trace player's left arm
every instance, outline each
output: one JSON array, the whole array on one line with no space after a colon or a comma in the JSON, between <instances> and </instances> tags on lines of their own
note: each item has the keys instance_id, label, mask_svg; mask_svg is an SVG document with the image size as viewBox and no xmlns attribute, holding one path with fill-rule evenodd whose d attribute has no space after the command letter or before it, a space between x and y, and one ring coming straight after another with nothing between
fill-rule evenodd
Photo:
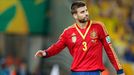
<instances>
[{"instance_id":1,"label":"player's left arm","mask_svg":"<svg viewBox=\"0 0 134 75\"><path fill-rule=\"evenodd\" d=\"M122 65L121 65L117 56L115 52L113 47L112 46L110 36L109 36L107 31L104 25L105 24L100 24L99 31L100 29L99 33L100 32L99 36L102 43L106 52L108 57L109 57L110 61L116 70L118 75L125 75L123 71Z\"/></svg>"}]
</instances>

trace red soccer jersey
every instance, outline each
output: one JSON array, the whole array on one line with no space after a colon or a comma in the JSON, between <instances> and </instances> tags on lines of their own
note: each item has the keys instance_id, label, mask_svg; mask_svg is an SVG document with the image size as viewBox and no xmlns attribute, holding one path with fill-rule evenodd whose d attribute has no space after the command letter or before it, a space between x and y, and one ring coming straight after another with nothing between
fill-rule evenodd
<instances>
[{"instance_id":1,"label":"red soccer jersey","mask_svg":"<svg viewBox=\"0 0 134 75\"><path fill-rule=\"evenodd\" d=\"M108 34L104 26L101 22L93 21L89 21L87 27L83 29L80 28L76 23L69 27L64 30L64 31L61 35L58 41L47 49L48 50L43 50L47 52L47 56L45 57L49 57L54 55L58 53L66 47L68 47L69 51L71 54L73 58L73 60L71 68L72 71L87 71L100 70L104 70L104 67L102 57L103 52L102 51L104 46L106 52L111 62L117 71L121 69L123 69L122 68L113 49L111 45L111 42Z\"/></svg>"}]
</instances>

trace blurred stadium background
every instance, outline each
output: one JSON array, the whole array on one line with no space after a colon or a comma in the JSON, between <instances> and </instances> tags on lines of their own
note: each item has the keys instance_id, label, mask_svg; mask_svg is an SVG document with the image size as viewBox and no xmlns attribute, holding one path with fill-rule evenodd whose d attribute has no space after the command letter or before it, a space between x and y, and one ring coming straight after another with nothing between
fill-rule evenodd
<instances>
[{"instance_id":1,"label":"blurred stadium background","mask_svg":"<svg viewBox=\"0 0 134 75\"><path fill-rule=\"evenodd\" d=\"M45 49L55 42L56 42L59 36L65 28L72 24L73 24L74 20L70 12L70 8L72 1L76 1L74 0L0 0L0 75L69 75L70 73L70 66L72 59L66 47L66 49L65 49L59 54L53 57L45 59L40 58L36 59L34 59L34 55L37 50L40 49ZM117 53L125 71L126 75L134 75L134 4L134 0L84 0L87 4L89 13L91 18L89 19L102 21L106 26L110 35L111 36L113 45ZM101 74L104 75L116 75L115 71L111 65L104 51L104 61L106 68L106 70Z\"/></svg>"}]
</instances>

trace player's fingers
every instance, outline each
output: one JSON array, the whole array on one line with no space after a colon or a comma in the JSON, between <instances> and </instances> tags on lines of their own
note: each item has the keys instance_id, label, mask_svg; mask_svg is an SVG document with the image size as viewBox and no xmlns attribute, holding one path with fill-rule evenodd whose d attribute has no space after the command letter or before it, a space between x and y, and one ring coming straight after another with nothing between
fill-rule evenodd
<instances>
[{"instance_id":1,"label":"player's fingers","mask_svg":"<svg viewBox=\"0 0 134 75\"><path fill-rule=\"evenodd\" d=\"M35 57L36 57L40 56L41 50L40 50L36 52Z\"/></svg>"},{"instance_id":2,"label":"player's fingers","mask_svg":"<svg viewBox=\"0 0 134 75\"><path fill-rule=\"evenodd\" d=\"M38 52L35 52L37 53L33 56L36 58L38 54Z\"/></svg>"},{"instance_id":3,"label":"player's fingers","mask_svg":"<svg viewBox=\"0 0 134 75\"><path fill-rule=\"evenodd\" d=\"M40 50L38 54L40 55L38 56L46 56L46 52L41 50Z\"/></svg>"}]
</instances>

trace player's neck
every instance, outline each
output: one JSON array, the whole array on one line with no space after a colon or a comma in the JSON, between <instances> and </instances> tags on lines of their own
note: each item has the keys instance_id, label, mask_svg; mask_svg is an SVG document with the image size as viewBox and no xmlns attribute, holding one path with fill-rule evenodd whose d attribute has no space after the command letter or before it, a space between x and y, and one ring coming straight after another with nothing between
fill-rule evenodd
<instances>
[{"instance_id":1,"label":"player's neck","mask_svg":"<svg viewBox=\"0 0 134 75\"><path fill-rule=\"evenodd\" d=\"M76 24L80 27L78 28L85 29L87 27L87 23L89 22L82 23L78 21L76 21Z\"/></svg>"}]
</instances>

